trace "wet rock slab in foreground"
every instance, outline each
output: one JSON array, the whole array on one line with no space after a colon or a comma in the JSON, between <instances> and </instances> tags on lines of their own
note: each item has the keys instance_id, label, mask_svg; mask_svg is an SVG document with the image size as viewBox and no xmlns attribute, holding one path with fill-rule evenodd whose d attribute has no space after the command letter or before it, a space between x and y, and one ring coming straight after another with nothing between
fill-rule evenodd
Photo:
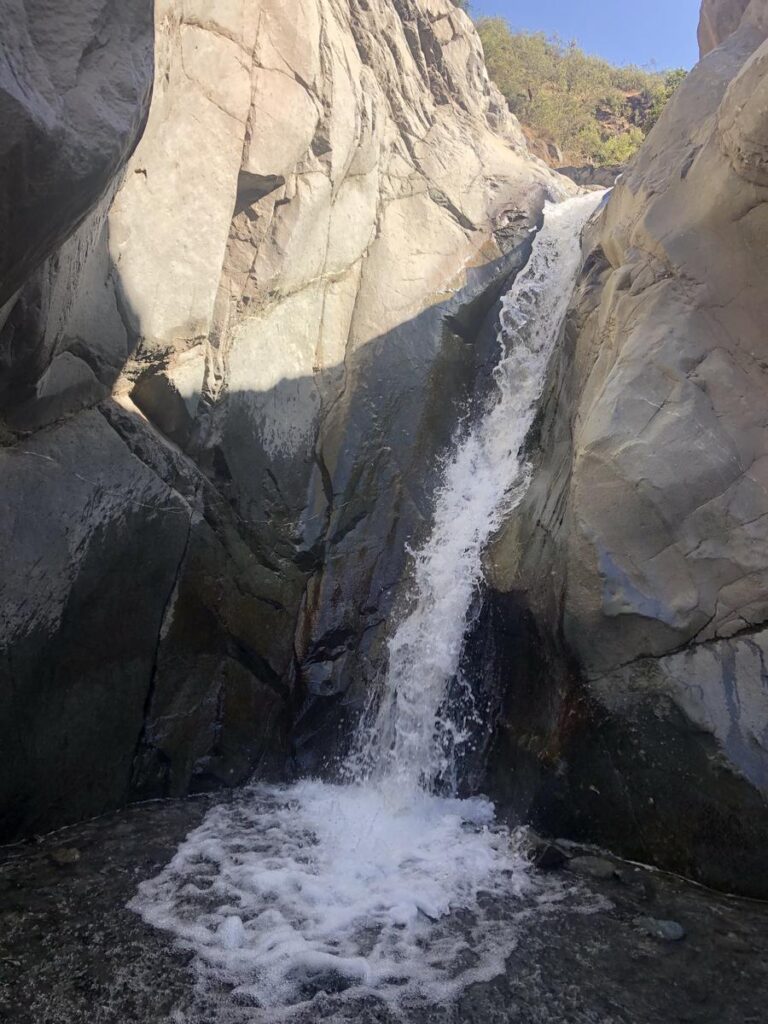
<instances>
[{"instance_id":1,"label":"wet rock slab in foreground","mask_svg":"<svg viewBox=\"0 0 768 1024\"><path fill-rule=\"evenodd\" d=\"M714 895L672 879L616 862L612 873L602 859L601 870L585 870L590 864L552 871L552 885L576 890L559 908L545 913L514 900L493 912L518 918L519 941L504 977L471 988L453 1005L414 1010L411 1021L420 1024L655 1024L659 1021L699 1024L755 1024L764 1021L768 976L768 905ZM124 907L140 880L151 877L168 861L186 832L198 825L211 799L147 804L57 833L38 842L0 850L0 1021L16 1024L226 1024L254 1020L254 1008L236 1008L223 992L215 1005L195 1010L190 959ZM295 1019L394 1024L392 1013L373 999L345 1006L338 995L318 997L309 1013ZM679 924L686 937L653 923ZM454 927L466 926L457 913Z\"/></svg>"}]
</instances>

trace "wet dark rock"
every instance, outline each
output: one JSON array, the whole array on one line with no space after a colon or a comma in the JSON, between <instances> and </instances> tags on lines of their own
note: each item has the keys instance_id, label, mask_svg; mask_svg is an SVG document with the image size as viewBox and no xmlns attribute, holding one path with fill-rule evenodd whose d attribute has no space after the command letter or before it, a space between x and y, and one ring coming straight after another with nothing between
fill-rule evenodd
<instances>
[{"instance_id":1,"label":"wet dark rock","mask_svg":"<svg viewBox=\"0 0 768 1024\"><path fill-rule=\"evenodd\" d=\"M80 861L81 857L80 851L76 848L72 847L60 847L52 850L49 855L52 862L60 867L69 867L75 865Z\"/></svg>"},{"instance_id":2,"label":"wet dark rock","mask_svg":"<svg viewBox=\"0 0 768 1024\"><path fill-rule=\"evenodd\" d=\"M585 855L571 858L568 863L568 869L576 874L593 879L606 880L618 878L617 867L612 861L600 857Z\"/></svg>"},{"instance_id":3,"label":"wet dark rock","mask_svg":"<svg viewBox=\"0 0 768 1024\"><path fill-rule=\"evenodd\" d=\"M349 1001L331 985L298 1020L302 1024L455 1024L653 1024L663 1021L697 1024L740 1024L763 1021L768 980L768 905L727 898L615 860L622 877L652 877L663 913L653 915L654 923L685 921L686 941L662 941L642 932L636 922L648 916L646 903L632 889L611 879L585 878L569 886L573 894L547 911L515 900L497 901L486 911L518 923L519 941L502 976L467 989L455 1002L413 1009L400 1018L374 998ZM236 1005L224 989L206 1006L196 1002L189 955L124 908L141 880L152 876L171 859L181 838L201 820L212 798L147 803L43 838L39 843L0 848L0 1020L5 1024L189 1024L250 1024L254 1009ZM51 853L59 848L78 849L83 855L75 871L63 871L52 862ZM450 926L466 931L469 950L475 921L458 913ZM570 876L556 874L542 880L557 886Z\"/></svg>"},{"instance_id":4,"label":"wet dark rock","mask_svg":"<svg viewBox=\"0 0 768 1024\"><path fill-rule=\"evenodd\" d=\"M545 871L557 870L567 864L568 856L560 846L539 836L530 829L526 837L526 846L528 855L532 863L538 870Z\"/></svg>"},{"instance_id":5,"label":"wet dark rock","mask_svg":"<svg viewBox=\"0 0 768 1024\"><path fill-rule=\"evenodd\" d=\"M649 936L667 942L677 942L685 938L686 934L684 929L678 922L642 916L635 919L632 925Z\"/></svg>"}]
</instances>

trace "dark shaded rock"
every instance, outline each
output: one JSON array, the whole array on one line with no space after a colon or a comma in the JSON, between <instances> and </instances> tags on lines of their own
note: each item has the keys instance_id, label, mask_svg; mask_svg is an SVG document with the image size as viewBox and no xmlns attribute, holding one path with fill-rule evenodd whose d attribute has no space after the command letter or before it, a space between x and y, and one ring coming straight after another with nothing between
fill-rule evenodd
<instances>
[{"instance_id":1,"label":"dark shaded rock","mask_svg":"<svg viewBox=\"0 0 768 1024\"><path fill-rule=\"evenodd\" d=\"M617 879L617 866L611 861L600 857L588 855L582 855L571 858L568 863L568 870L585 877L602 880Z\"/></svg>"},{"instance_id":2,"label":"dark shaded rock","mask_svg":"<svg viewBox=\"0 0 768 1024\"><path fill-rule=\"evenodd\" d=\"M177 452L132 413L112 404L104 411L128 448L192 506L186 544L158 637L153 675L144 714L144 725L136 750L131 786L132 798L179 795L188 791L243 783L257 768L266 776L284 770L288 753L287 734L292 697L289 679L293 656L290 582L277 566L267 566L247 542L247 535L232 510L192 461Z\"/></svg>"},{"instance_id":3,"label":"dark shaded rock","mask_svg":"<svg viewBox=\"0 0 768 1024\"><path fill-rule=\"evenodd\" d=\"M667 942L675 942L680 941L686 937L685 929L676 921L653 918L643 916L634 919L633 924L636 928L651 937Z\"/></svg>"},{"instance_id":4,"label":"dark shaded rock","mask_svg":"<svg viewBox=\"0 0 768 1024\"><path fill-rule=\"evenodd\" d=\"M239 535L231 510L190 462L156 435L141 418L111 402L100 409L86 412L1 453L0 534L15 554L0 582L3 658L0 662L0 739L9 756L0 763L0 834L8 838L98 813L136 797L159 796L243 781L259 764L273 771L285 761L289 689L282 681L292 660L291 622L278 599L285 585L278 573L268 573ZM29 511L23 518L15 514L13 502L21 500ZM257 654L269 648L273 662Z\"/></svg>"},{"instance_id":5,"label":"dark shaded rock","mask_svg":"<svg viewBox=\"0 0 768 1024\"><path fill-rule=\"evenodd\" d=\"M137 142L147 115L153 75L153 4L145 0L127 5L111 0L89 0L71 11L21 0L0 4L4 27L0 63L0 303L2 385L0 401L11 429L0 453L3 463L0 533L6 554L0 597L3 611L0 641L0 743L6 753L0 772L0 835L10 836L97 812L124 800L155 652L153 639L184 542L185 527L174 528L183 509L128 453L97 411L17 444L17 436L50 425L101 401L107 390L83 357L41 344L41 311L66 306L66 273L56 296L38 286L52 279L41 271L15 310L11 299L38 266L104 198ZM127 610L122 597L132 584L144 590L141 606Z\"/></svg>"},{"instance_id":6,"label":"dark shaded rock","mask_svg":"<svg viewBox=\"0 0 768 1024\"><path fill-rule=\"evenodd\" d=\"M187 407L183 399L166 376L148 373L137 381L132 390L131 397L135 404L160 431L173 442L184 448L189 440L193 423Z\"/></svg>"},{"instance_id":7,"label":"dark shaded rock","mask_svg":"<svg viewBox=\"0 0 768 1024\"><path fill-rule=\"evenodd\" d=\"M625 170L624 165L616 165L604 167L598 167L590 165L570 166L558 167L558 172L564 175L582 187L609 188L613 187L617 179Z\"/></svg>"},{"instance_id":8,"label":"dark shaded rock","mask_svg":"<svg viewBox=\"0 0 768 1024\"><path fill-rule=\"evenodd\" d=\"M496 609L492 623L503 609L504 629L495 629L494 659L485 663L486 675L508 683L484 784L513 823L526 822L542 833L598 844L638 861L650 861L718 888L758 896L765 895L764 861L766 814L764 798L741 776L732 772L722 758L710 734L692 725L673 704L655 697L621 716L610 716L590 695L572 661L538 626L521 595L489 595L485 602ZM477 621L488 620L484 611Z\"/></svg>"},{"instance_id":9,"label":"dark shaded rock","mask_svg":"<svg viewBox=\"0 0 768 1024\"><path fill-rule=\"evenodd\" d=\"M0 531L4 550L15 553L5 564L0 589L3 658L0 662L0 745L6 753L0 766L0 834L6 837L44 829L115 806L128 797L132 758L139 738L156 655L157 639L186 543L190 518L183 500L131 455L99 412L89 411L14 448L1 449L3 498L0 502ZM141 593L142 600L125 605L128 593ZM82 451L88 451L87 469L83 464Z\"/></svg>"},{"instance_id":10,"label":"dark shaded rock","mask_svg":"<svg viewBox=\"0 0 768 1024\"><path fill-rule=\"evenodd\" d=\"M126 3L115 0L81 0L75 12L26 0L2 0L0 15L4 28L0 62L0 234L0 307L17 291L37 265L66 238L102 196L136 145L148 113L153 73L153 4L148 0Z\"/></svg>"},{"instance_id":11,"label":"dark shaded rock","mask_svg":"<svg viewBox=\"0 0 768 1024\"><path fill-rule=\"evenodd\" d=\"M566 865L568 861L568 856L563 849L556 844L541 837L532 831L529 831L526 837L526 846L528 854L534 867L541 871L551 871L556 870Z\"/></svg>"}]
</instances>

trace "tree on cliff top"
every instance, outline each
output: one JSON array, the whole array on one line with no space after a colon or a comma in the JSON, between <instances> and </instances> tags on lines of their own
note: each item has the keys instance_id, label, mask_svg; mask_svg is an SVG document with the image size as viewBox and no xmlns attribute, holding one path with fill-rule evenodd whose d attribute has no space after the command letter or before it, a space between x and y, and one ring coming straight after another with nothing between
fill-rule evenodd
<instances>
[{"instance_id":1,"label":"tree on cliff top","mask_svg":"<svg viewBox=\"0 0 768 1024\"><path fill-rule=\"evenodd\" d=\"M489 73L506 98L509 105L533 139L556 145L563 155L565 163L624 164L636 152L685 74L682 70L655 72L633 66L617 67L602 59L587 54L578 46L541 33L513 32L503 18L482 18L476 24L483 44Z\"/></svg>"}]
</instances>

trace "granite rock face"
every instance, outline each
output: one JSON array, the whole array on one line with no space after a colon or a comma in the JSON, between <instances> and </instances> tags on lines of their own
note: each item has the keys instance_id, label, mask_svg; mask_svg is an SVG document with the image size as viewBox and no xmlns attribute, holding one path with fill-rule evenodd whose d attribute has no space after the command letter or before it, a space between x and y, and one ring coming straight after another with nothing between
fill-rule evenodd
<instances>
[{"instance_id":1,"label":"granite rock face","mask_svg":"<svg viewBox=\"0 0 768 1024\"><path fill-rule=\"evenodd\" d=\"M522 759L521 740L528 726L545 773L522 794L503 776L498 783L543 821L566 821L572 831L720 885L765 895L764 852L768 834L768 680L764 650L768 628L768 432L765 419L768 239L768 5L751 3L739 27L690 74L585 240L585 262L563 344L531 445L538 467L530 493L489 556L494 585L516 602L515 616L536 655L512 683L510 693L539 688L521 721L514 722L511 696L500 740L513 764ZM544 663L547 683L534 678Z\"/></svg>"},{"instance_id":2,"label":"granite rock face","mask_svg":"<svg viewBox=\"0 0 768 1024\"><path fill-rule=\"evenodd\" d=\"M298 719L301 759L317 764L338 750L338 706L361 695L377 667L386 621L405 566L404 542L424 529L440 455L492 352L493 336L478 327L526 253L545 200L574 188L530 155L516 122L487 78L480 44L469 19L448 0L265 0L157 0L155 7L155 85L146 131L124 173L94 190L91 215L35 272L27 263L10 284L17 296L4 312L0 357L7 369L0 387L3 535L15 553L3 582L4 700L0 744L17 743L13 774L4 779L0 832L7 837L54 825L139 797L175 794L245 778L255 766L275 771L287 759L287 721ZM50 250L61 233L40 239ZM130 63L127 43L117 69ZM83 65L101 58L95 45Z\"/></svg>"},{"instance_id":3,"label":"granite rock face","mask_svg":"<svg viewBox=\"0 0 768 1024\"><path fill-rule=\"evenodd\" d=\"M140 0L128 4L115 0L82 0L75 11L37 0L3 0L0 9L4 35L0 44L0 239L0 310L27 279L34 267L65 239L101 197L134 148L147 115L152 82L152 1Z\"/></svg>"},{"instance_id":4,"label":"granite rock face","mask_svg":"<svg viewBox=\"0 0 768 1024\"><path fill-rule=\"evenodd\" d=\"M743 25L747 24L765 27L765 6L762 0L702 0L701 11L698 22L698 46L701 56L705 56L723 42Z\"/></svg>"}]
</instances>

